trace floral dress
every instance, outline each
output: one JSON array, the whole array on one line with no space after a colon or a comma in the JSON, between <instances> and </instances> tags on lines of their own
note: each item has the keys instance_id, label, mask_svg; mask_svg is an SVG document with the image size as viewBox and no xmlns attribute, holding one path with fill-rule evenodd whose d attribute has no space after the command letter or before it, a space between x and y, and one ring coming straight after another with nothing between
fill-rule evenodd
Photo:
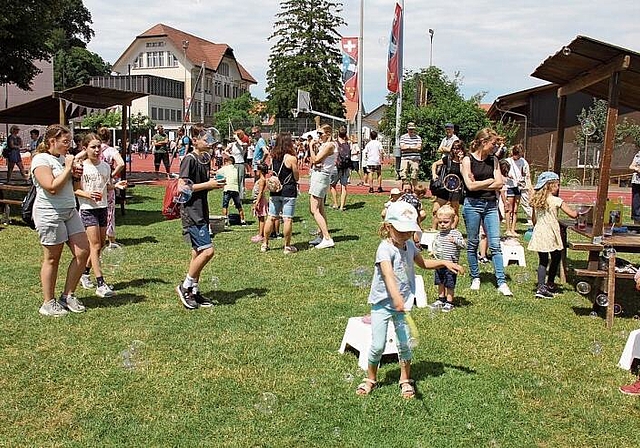
<instances>
[{"instance_id":1,"label":"floral dress","mask_svg":"<svg viewBox=\"0 0 640 448\"><path fill-rule=\"evenodd\" d=\"M561 198L548 194L547 201L548 208L544 210L536 209L536 222L531 239L528 245L528 250L539 252L551 252L564 249L558 221L558 210L562 205L563 201Z\"/></svg>"}]
</instances>

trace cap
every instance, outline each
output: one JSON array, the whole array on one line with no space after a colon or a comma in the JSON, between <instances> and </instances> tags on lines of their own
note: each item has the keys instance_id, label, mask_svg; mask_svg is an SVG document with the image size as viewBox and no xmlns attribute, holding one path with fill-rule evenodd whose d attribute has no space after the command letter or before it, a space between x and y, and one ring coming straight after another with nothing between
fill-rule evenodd
<instances>
[{"instance_id":1,"label":"cap","mask_svg":"<svg viewBox=\"0 0 640 448\"><path fill-rule=\"evenodd\" d=\"M396 188L392 188L390 191L390 195L396 195L401 194L401 193L400 189Z\"/></svg>"},{"instance_id":2,"label":"cap","mask_svg":"<svg viewBox=\"0 0 640 448\"><path fill-rule=\"evenodd\" d=\"M450 123L446 123L445 126L445 128L451 128L453 129L455 127L454 124L449 122Z\"/></svg>"},{"instance_id":3,"label":"cap","mask_svg":"<svg viewBox=\"0 0 640 448\"><path fill-rule=\"evenodd\" d=\"M417 222L418 216L417 212L413 206L403 201L398 201L389 205L386 213L385 220L386 223L390 223L396 230L400 232L419 231L420 229Z\"/></svg>"},{"instance_id":4,"label":"cap","mask_svg":"<svg viewBox=\"0 0 640 448\"><path fill-rule=\"evenodd\" d=\"M407 125L407 129L409 130L414 129L416 129L416 126L414 122L409 122Z\"/></svg>"},{"instance_id":5,"label":"cap","mask_svg":"<svg viewBox=\"0 0 640 448\"><path fill-rule=\"evenodd\" d=\"M539 190L545 186L548 182L553 181L559 181L559 177L555 172L545 171L540 174L537 181L535 186L534 187L535 190Z\"/></svg>"}]
</instances>

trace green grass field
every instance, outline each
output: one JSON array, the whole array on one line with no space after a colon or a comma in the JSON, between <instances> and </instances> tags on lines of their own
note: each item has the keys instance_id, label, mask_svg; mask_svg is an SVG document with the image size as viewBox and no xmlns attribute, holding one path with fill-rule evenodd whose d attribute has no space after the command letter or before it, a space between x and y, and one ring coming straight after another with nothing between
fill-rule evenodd
<instances>
[{"instance_id":1,"label":"green grass field","mask_svg":"<svg viewBox=\"0 0 640 448\"><path fill-rule=\"evenodd\" d=\"M353 393L363 374L353 353L337 353L349 317L367 314L367 290L354 285L353 271L359 267L371 268L378 241L379 212L386 196L351 195L347 212L327 211L337 248L323 251L305 250L313 227L306 194L299 199L293 239L300 252L284 256L276 239L269 253L261 254L258 245L248 242L256 229L235 227L215 237L216 255L202 275L203 290L219 302L214 308L186 311L173 290L185 273L190 249L182 240L179 221L166 221L159 215L162 188L138 186L124 218L118 215L118 239L126 248L126 262L107 280L116 286L118 297L102 300L81 289L77 293L87 306L87 313L56 319L39 316L41 300L39 277L41 250L34 232L17 223L0 229L0 295L3 305L0 333L0 446L73 446L370 447L637 447L640 442L640 401L618 393L617 386L634 381L634 376L616 366L629 331L639 328L637 295L629 284L617 287L625 315L617 318L610 332L601 318L590 318L591 302L564 284L564 293L550 301L533 298L537 257L527 252L527 269L511 265L506 269L516 298L503 298L489 281L491 269L485 265L481 291L470 292L468 275L459 278L457 308L447 315L420 308L412 313L422 335L411 368L419 390L415 400L402 400L397 385L400 370L392 358L382 365L379 378L381 387L365 398ZM133 345L135 349L130 370L123 366L123 353ZM434 298L431 273L424 272L429 300ZM220 192L210 194L212 211L219 210ZM576 265L577 253L568 254ZM70 254L65 250L64 267Z\"/></svg>"}]
</instances>

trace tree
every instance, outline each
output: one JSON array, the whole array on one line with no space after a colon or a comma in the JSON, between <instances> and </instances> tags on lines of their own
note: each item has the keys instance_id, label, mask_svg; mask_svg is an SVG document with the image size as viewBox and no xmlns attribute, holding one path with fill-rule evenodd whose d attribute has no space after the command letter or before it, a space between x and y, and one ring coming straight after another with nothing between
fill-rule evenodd
<instances>
[{"instance_id":1,"label":"tree","mask_svg":"<svg viewBox=\"0 0 640 448\"><path fill-rule=\"evenodd\" d=\"M214 119L214 127L220 131L224 137L225 133L224 130L228 129L230 121L234 128L240 128L249 127L260 122L259 116L255 114L257 100L247 92L240 97L226 101L221 106L220 111L215 114Z\"/></svg>"},{"instance_id":2,"label":"tree","mask_svg":"<svg viewBox=\"0 0 640 448\"><path fill-rule=\"evenodd\" d=\"M310 93L314 110L337 116L345 116L343 86L340 70L341 56L339 48L340 36L337 29L346 23L339 14L342 10L342 2L327 0L283 0L281 4L281 12L276 15L275 30L268 40L274 41L269 58L266 92L270 111L277 116L290 116L290 110L297 106L297 89L303 89Z\"/></svg>"},{"instance_id":3,"label":"tree","mask_svg":"<svg viewBox=\"0 0 640 448\"><path fill-rule=\"evenodd\" d=\"M423 142L423 155L421 163L421 176L426 177L431 174L430 165L441 156L436 152L444 135L444 126L448 121L458 125L457 134L460 139L467 143L471 142L479 129L489 126L490 124L485 111L478 106L485 93L479 93L466 100L460 92L460 77L458 73L452 81L437 67L433 66L415 73L411 72L405 73L403 80L403 103L400 130L403 134L408 122L414 122ZM380 130L385 134L391 136L395 135L396 108L397 94L393 93L386 98L390 104L386 111ZM416 90L426 92L421 98L416 94Z\"/></svg>"},{"instance_id":4,"label":"tree","mask_svg":"<svg viewBox=\"0 0 640 448\"><path fill-rule=\"evenodd\" d=\"M586 139L588 145L595 144L603 144L605 136L606 125L608 109L608 104L606 100L602 99L593 98L593 104L587 109L583 108L577 118L581 125L576 128L574 142L581 151L584 150L585 142L585 135L583 129L585 121L591 121L595 127L595 132ZM637 146L640 146L640 126L625 117L622 122L616 125L616 131L614 141L615 146L623 144L625 140L629 140Z\"/></svg>"},{"instance_id":5,"label":"tree","mask_svg":"<svg viewBox=\"0 0 640 448\"><path fill-rule=\"evenodd\" d=\"M122 113L119 111L116 112L112 111L108 111L106 112L102 112L90 114L84 117L82 121L82 127L92 129L90 130L95 131L101 127L116 128L120 128L122 123Z\"/></svg>"},{"instance_id":6,"label":"tree","mask_svg":"<svg viewBox=\"0 0 640 448\"><path fill-rule=\"evenodd\" d=\"M149 130L154 129L156 125L154 121L152 121L149 116L143 115L140 111L136 114L132 114L130 117L130 126L132 135L136 136L147 134Z\"/></svg>"},{"instance_id":7,"label":"tree","mask_svg":"<svg viewBox=\"0 0 640 448\"><path fill-rule=\"evenodd\" d=\"M41 72L35 65L33 61L50 60L59 49L55 42L67 42L69 46L81 43L85 45L93 37L94 33L90 26L92 22L90 13L80 0L4 0L0 22L0 84L12 83L24 90L30 90L31 81Z\"/></svg>"},{"instance_id":8,"label":"tree","mask_svg":"<svg viewBox=\"0 0 640 448\"><path fill-rule=\"evenodd\" d=\"M54 88L59 91L68 88L87 83L92 76L106 76L110 74L111 70L111 65L105 62L99 55L81 47L73 47L67 50L62 49L57 52L54 58Z\"/></svg>"}]
</instances>

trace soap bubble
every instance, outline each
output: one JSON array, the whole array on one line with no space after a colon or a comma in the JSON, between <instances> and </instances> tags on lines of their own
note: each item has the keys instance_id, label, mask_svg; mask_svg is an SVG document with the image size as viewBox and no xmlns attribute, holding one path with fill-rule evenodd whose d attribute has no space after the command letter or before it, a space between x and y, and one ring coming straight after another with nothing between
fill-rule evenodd
<instances>
[{"instance_id":1,"label":"soap bubble","mask_svg":"<svg viewBox=\"0 0 640 448\"><path fill-rule=\"evenodd\" d=\"M325 267L321 266L317 266L317 276L322 277L326 275L326 271Z\"/></svg>"},{"instance_id":2,"label":"soap bubble","mask_svg":"<svg viewBox=\"0 0 640 448\"><path fill-rule=\"evenodd\" d=\"M593 311L589 313L589 318L590 316L593 320L594 319L598 318L598 313L594 311Z\"/></svg>"},{"instance_id":3,"label":"soap bubble","mask_svg":"<svg viewBox=\"0 0 640 448\"><path fill-rule=\"evenodd\" d=\"M388 47L389 43L389 39L388 36L383 36L378 39L378 44L382 47Z\"/></svg>"},{"instance_id":4,"label":"soap bubble","mask_svg":"<svg viewBox=\"0 0 640 448\"><path fill-rule=\"evenodd\" d=\"M349 382L349 383L353 382L354 378L354 376L350 373L344 373L343 376L344 381Z\"/></svg>"},{"instance_id":5,"label":"soap bubble","mask_svg":"<svg viewBox=\"0 0 640 448\"><path fill-rule=\"evenodd\" d=\"M581 183L578 179L574 178L567 181L567 186L569 189L576 190L581 187Z\"/></svg>"},{"instance_id":6,"label":"soap bubble","mask_svg":"<svg viewBox=\"0 0 640 448\"><path fill-rule=\"evenodd\" d=\"M178 190L178 195L175 199L176 204L177 202L182 204L188 202L191 198L193 191L193 182L189 179L181 179L180 184Z\"/></svg>"},{"instance_id":7,"label":"soap bubble","mask_svg":"<svg viewBox=\"0 0 640 448\"><path fill-rule=\"evenodd\" d=\"M341 431L339 427L334 427L333 432L334 437L339 439L341 436Z\"/></svg>"},{"instance_id":8,"label":"soap bubble","mask_svg":"<svg viewBox=\"0 0 640 448\"><path fill-rule=\"evenodd\" d=\"M278 401L276 395L272 393L268 392L264 392L258 399L257 403L255 404L255 408L259 411L264 414L272 414L274 411Z\"/></svg>"},{"instance_id":9,"label":"soap bubble","mask_svg":"<svg viewBox=\"0 0 640 448\"><path fill-rule=\"evenodd\" d=\"M612 257L616 258L617 253L616 249L612 246L608 244L605 244L603 248L603 256L608 259Z\"/></svg>"},{"instance_id":10,"label":"soap bubble","mask_svg":"<svg viewBox=\"0 0 640 448\"><path fill-rule=\"evenodd\" d=\"M609 303L607 294L602 293L597 295L595 300L598 306L604 307L608 306Z\"/></svg>"},{"instance_id":11,"label":"soap bubble","mask_svg":"<svg viewBox=\"0 0 640 448\"><path fill-rule=\"evenodd\" d=\"M586 295L590 293L591 291L591 287L590 283L582 281L576 284L576 289L578 293L582 295Z\"/></svg>"},{"instance_id":12,"label":"soap bubble","mask_svg":"<svg viewBox=\"0 0 640 448\"><path fill-rule=\"evenodd\" d=\"M124 262L125 256L125 251L124 247L120 244L116 243L111 243L102 250L100 258L101 266L102 270L111 275L115 274Z\"/></svg>"},{"instance_id":13,"label":"soap bubble","mask_svg":"<svg viewBox=\"0 0 640 448\"><path fill-rule=\"evenodd\" d=\"M220 286L220 281L219 277L215 276L212 276L210 281L212 290L218 290Z\"/></svg>"},{"instance_id":14,"label":"soap bubble","mask_svg":"<svg viewBox=\"0 0 640 448\"><path fill-rule=\"evenodd\" d=\"M515 279L516 283L523 284L527 284L530 280L529 273L525 271L523 271L515 275Z\"/></svg>"},{"instance_id":15,"label":"soap bubble","mask_svg":"<svg viewBox=\"0 0 640 448\"><path fill-rule=\"evenodd\" d=\"M351 274L352 284L357 287L364 289L370 286L371 282L371 274L368 268L363 266L359 266L353 270Z\"/></svg>"},{"instance_id":16,"label":"soap bubble","mask_svg":"<svg viewBox=\"0 0 640 448\"><path fill-rule=\"evenodd\" d=\"M636 320L640 320L640 315L636 314L634 314L632 318L632 319L638 321Z\"/></svg>"},{"instance_id":17,"label":"soap bubble","mask_svg":"<svg viewBox=\"0 0 640 448\"><path fill-rule=\"evenodd\" d=\"M120 353L122 360L122 366L127 370L134 370L138 369L143 368L145 364L145 360L146 344L139 340L135 340L130 343L128 347Z\"/></svg>"},{"instance_id":18,"label":"soap bubble","mask_svg":"<svg viewBox=\"0 0 640 448\"><path fill-rule=\"evenodd\" d=\"M594 340L594 341L591 346L591 351L593 355L599 355L602 353L603 345L601 342L597 341Z\"/></svg>"},{"instance_id":19,"label":"soap bubble","mask_svg":"<svg viewBox=\"0 0 640 448\"><path fill-rule=\"evenodd\" d=\"M623 314L623 309L620 304L615 303L613 309L614 315L618 316Z\"/></svg>"}]
</instances>

